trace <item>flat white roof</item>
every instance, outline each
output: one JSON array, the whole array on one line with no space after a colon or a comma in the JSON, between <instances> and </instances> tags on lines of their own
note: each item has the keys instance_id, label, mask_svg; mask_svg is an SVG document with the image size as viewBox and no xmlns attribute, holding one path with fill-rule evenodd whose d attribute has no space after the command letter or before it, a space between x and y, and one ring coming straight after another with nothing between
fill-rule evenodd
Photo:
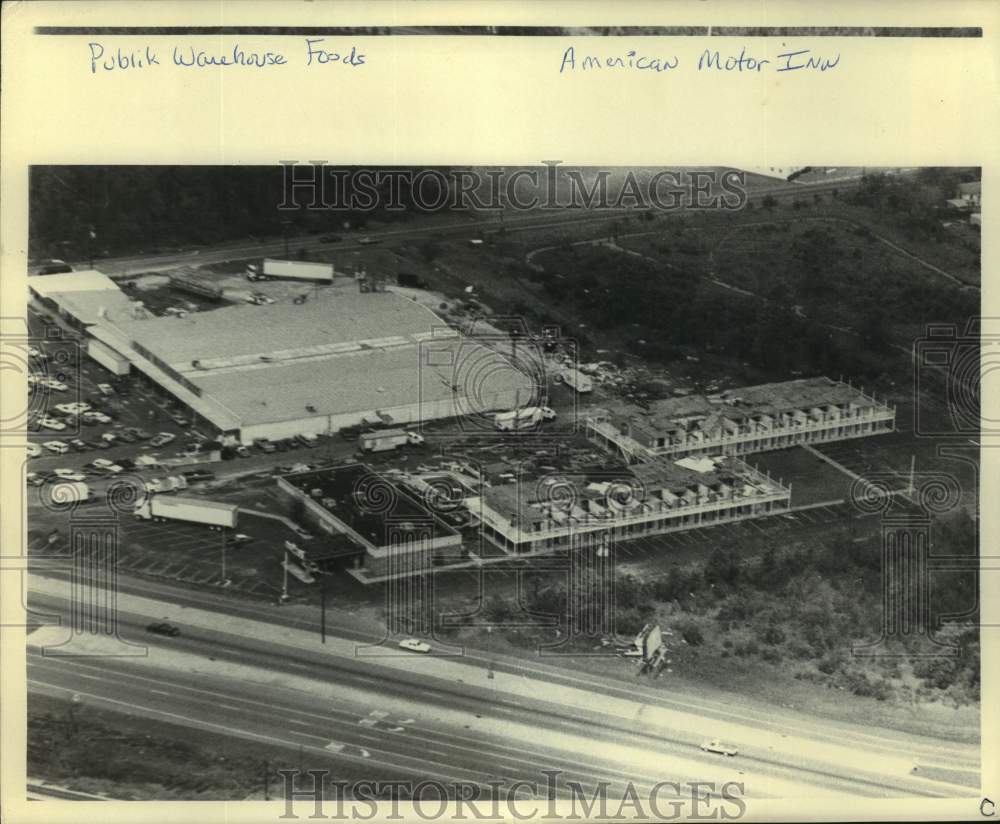
<instances>
[{"instance_id":1,"label":"flat white roof","mask_svg":"<svg viewBox=\"0 0 1000 824\"><path fill-rule=\"evenodd\" d=\"M41 297L47 298L55 294L63 294L73 292L84 292L108 290L120 291L116 283L100 271L94 270L84 270L67 273L48 275L35 275L28 278L28 288Z\"/></svg>"}]
</instances>

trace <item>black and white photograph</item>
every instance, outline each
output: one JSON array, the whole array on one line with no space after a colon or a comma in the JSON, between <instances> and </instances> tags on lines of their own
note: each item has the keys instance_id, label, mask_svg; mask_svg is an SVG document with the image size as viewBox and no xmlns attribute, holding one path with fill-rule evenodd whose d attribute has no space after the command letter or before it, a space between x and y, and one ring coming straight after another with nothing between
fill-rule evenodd
<instances>
[{"instance_id":1,"label":"black and white photograph","mask_svg":"<svg viewBox=\"0 0 1000 824\"><path fill-rule=\"evenodd\" d=\"M0 0L0 789L3 824L353 822L964 821L1000 816L997 498L1000 475L996 191L1000 184L999 7L985 0L860 4L478 0L218 0L212 3Z\"/></svg>"},{"instance_id":2,"label":"black and white photograph","mask_svg":"<svg viewBox=\"0 0 1000 824\"><path fill-rule=\"evenodd\" d=\"M42 799L284 800L306 816L318 792L330 803L415 802L433 814L445 801L464 800L485 817L514 817L521 801L568 804L578 817L670 819L698 804L708 817L739 818L757 799L978 798L980 790L979 445L981 169L974 167L508 167L339 167L331 160L252 166L35 166L30 169L27 321L22 354L27 367L25 507L30 551L27 728L28 795Z\"/></svg>"}]
</instances>

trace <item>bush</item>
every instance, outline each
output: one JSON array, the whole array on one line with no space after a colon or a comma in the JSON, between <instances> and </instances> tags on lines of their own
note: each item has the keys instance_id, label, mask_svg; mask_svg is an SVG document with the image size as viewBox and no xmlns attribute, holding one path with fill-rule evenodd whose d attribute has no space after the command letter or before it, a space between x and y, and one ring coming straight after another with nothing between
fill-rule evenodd
<instances>
[{"instance_id":1,"label":"bush","mask_svg":"<svg viewBox=\"0 0 1000 824\"><path fill-rule=\"evenodd\" d=\"M700 628L696 624L688 623L679 628L683 639L689 646L701 646L704 642L704 636Z\"/></svg>"}]
</instances>

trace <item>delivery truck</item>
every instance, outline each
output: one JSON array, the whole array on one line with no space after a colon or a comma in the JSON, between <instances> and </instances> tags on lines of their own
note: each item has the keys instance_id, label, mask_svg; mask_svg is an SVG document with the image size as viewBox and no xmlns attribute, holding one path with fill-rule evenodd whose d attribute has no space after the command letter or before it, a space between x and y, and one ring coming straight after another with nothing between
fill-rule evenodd
<instances>
[{"instance_id":1,"label":"delivery truck","mask_svg":"<svg viewBox=\"0 0 1000 824\"><path fill-rule=\"evenodd\" d=\"M281 279L300 280L314 282L328 283L332 282L335 272L334 265L329 263L278 260L274 259L263 259L260 265L253 264L246 266L246 278L251 281Z\"/></svg>"},{"instance_id":2,"label":"delivery truck","mask_svg":"<svg viewBox=\"0 0 1000 824\"><path fill-rule=\"evenodd\" d=\"M50 500L57 501L61 504L80 503L87 502L90 498L90 491L87 484L79 482L60 480L57 477L50 485L49 494Z\"/></svg>"},{"instance_id":3,"label":"delivery truck","mask_svg":"<svg viewBox=\"0 0 1000 824\"><path fill-rule=\"evenodd\" d=\"M531 429L539 424L544 420L554 420L557 414L548 407L533 406L496 414L494 420L495 426L498 431L514 431Z\"/></svg>"},{"instance_id":4,"label":"delivery truck","mask_svg":"<svg viewBox=\"0 0 1000 824\"><path fill-rule=\"evenodd\" d=\"M140 519L161 521L175 520L206 525L214 529L236 529L238 505L187 497L165 497L161 495L150 495L135 510L135 516Z\"/></svg>"},{"instance_id":5,"label":"delivery truck","mask_svg":"<svg viewBox=\"0 0 1000 824\"><path fill-rule=\"evenodd\" d=\"M557 373L557 377L562 380L565 384L579 393L588 393L593 391L593 381L591 377L573 368L565 367Z\"/></svg>"},{"instance_id":6,"label":"delivery truck","mask_svg":"<svg viewBox=\"0 0 1000 824\"><path fill-rule=\"evenodd\" d=\"M368 453L390 451L404 445L424 445L424 437L418 433L401 429L386 429L363 433L360 437L360 451Z\"/></svg>"}]
</instances>

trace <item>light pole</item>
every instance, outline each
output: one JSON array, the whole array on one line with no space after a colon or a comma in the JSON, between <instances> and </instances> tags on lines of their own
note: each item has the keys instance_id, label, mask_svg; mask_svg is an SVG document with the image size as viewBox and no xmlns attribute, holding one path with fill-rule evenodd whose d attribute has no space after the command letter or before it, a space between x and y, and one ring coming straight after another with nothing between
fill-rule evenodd
<instances>
[{"instance_id":1,"label":"light pole","mask_svg":"<svg viewBox=\"0 0 1000 824\"><path fill-rule=\"evenodd\" d=\"M283 603L287 601L289 597L288 592L288 553L287 549L283 549L283 556L282 566L283 570L283 577L282 592L280 598L280 602Z\"/></svg>"},{"instance_id":2,"label":"light pole","mask_svg":"<svg viewBox=\"0 0 1000 824\"><path fill-rule=\"evenodd\" d=\"M226 530L224 527L221 532L220 552L221 560L221 586L226 587L230 585L231 581L227 576L226 561Z\"/></svg>"}]
</instances>

